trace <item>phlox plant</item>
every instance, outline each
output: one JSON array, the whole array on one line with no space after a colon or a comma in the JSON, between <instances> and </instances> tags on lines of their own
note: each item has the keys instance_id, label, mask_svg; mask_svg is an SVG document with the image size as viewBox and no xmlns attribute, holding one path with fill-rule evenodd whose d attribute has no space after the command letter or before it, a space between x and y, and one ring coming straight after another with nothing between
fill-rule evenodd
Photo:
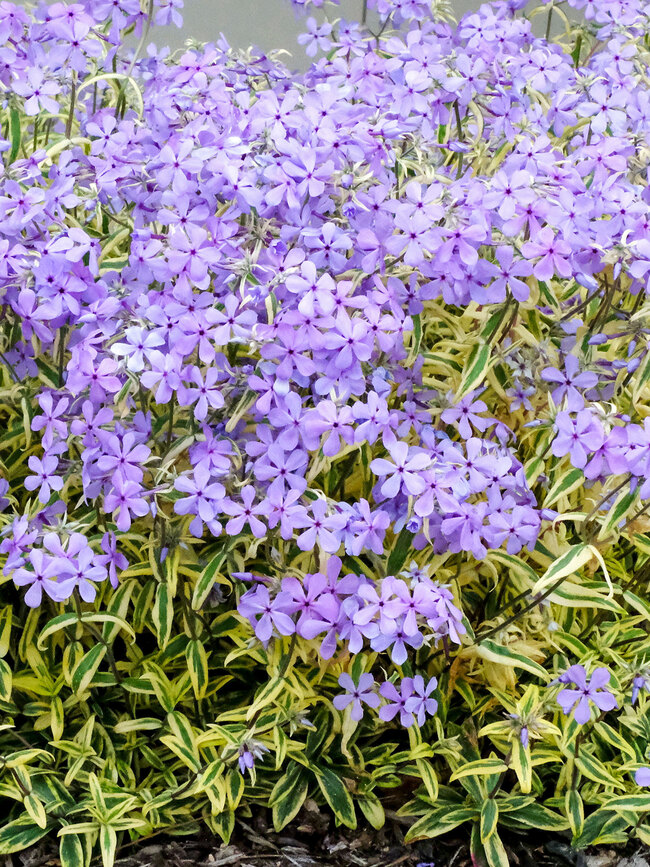
<instances>
[{"instance_id":1,"label":"phlox plant","mask_svg":"<svg viewBox=\"0 0 650 867\"><path fill-rule=\"evenodd\" d=\"M333 2L293 0L307 17L301 42L314 63L300 75L276 55L194 43L173 54L149 44L152 26L181 23L181 0L84 0L25 6L0 2L0 567L0 855L58 838L63 867L85 867L98 854L111 867L120 847L154 835L211 832L228 841L239 818L267 809L278 832L314 799L335 824L383 826L386 806L399 811L411 842L466 826L475 864L506 867L508 841L534 830L562 834L576 847L650 840L650 301L650 88L650 6L642 0L555 0L532 10L519 0L494 0L455 22L444 0L367 0L361 23L341 20Z\"/></svg>"}]
</instances>

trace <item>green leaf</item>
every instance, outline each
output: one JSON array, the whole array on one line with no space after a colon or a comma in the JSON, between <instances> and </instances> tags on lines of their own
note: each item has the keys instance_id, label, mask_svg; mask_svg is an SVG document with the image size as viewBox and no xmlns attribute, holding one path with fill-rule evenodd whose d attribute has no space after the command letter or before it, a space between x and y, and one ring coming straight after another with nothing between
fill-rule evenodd
<instances>
[{"instance_id":1,"label":"green leaf","mask_svg":"<svg viewBox=\"0 0 650 867\"><path fill-rule=\"evenodd\" d=\"M0 855L8 855L25 850L32 846L45 836L49 828L42 828L37 825L30 816L25 814L0 828Z\"/></svg>"},{"instance_id":2,"label":"green leaf","mask_svg":"<svg viewBox=\"0 0 650 867\"><path fill-rule=\"evenodd\" d=\"M562 496L566 496L572 492L582 484L584 480L584 475L581 469L573 468L563 474L553 483L544 500L544 508L549 508L557 502Z\"/></svg>"},{"instance_id":3,"label":"green leaf","mask_svg":"<svg viewBox=\"0 0 650 867\"><path fill-rule=\"evenodd\" d=\"M478 656L488 661L508 666L521 668L539 677L545 681L549 680L549 674L542 666L525 656L497 643L491 639L484 639L482 642L478 635L479 643L476 648Z\"/></svg>"},{"instance_id":4,"label":"green leaf","mask_svg":"<svg viewBox=\"0 0 650 867\"><path fill-rule=\"evenodd\" d=\"M112 614L105 613L85 612L80 615L73 612L69 612L55 616L49 621L38 637L37 646L40 651L46 649L46 639L57 632L65 628L70 627L78 623L113 623L117 625L131 637L132 641L135 641L136 637L134 630L126 621Z\"/></svg>"},{"instance_id":5,"label":"green leaf","mask_svg":"<svg viewBox=\"0 0 650 867\"><path fill-rule=\"evenodd\" d=\"M575 573L594 557L589 545L581 544L571 547L563 554L549 567L545 573L536 583L532 591L532 596L541 593L549 587L559 582L564 578Z\"/></svg>"},{"instance_id":6,"label":"green leaf","mask_svg":"<svg viewBox=\"0 0 650 867\"><path fill-rule=\"evenodd\" d=\"M247 711L246 718L249 721L255 717L263 708L271 704L282 692L286 691L287 685L287 680L283 677L277 677L270 680L259 690Z\"/></svg>"},{"instance_id":7,"label":"green leaf","mask_svg":"<svg viewBox=\"0 0 650 867\"><path fill-rule=\"evenodd\" d=\"M479 776L496 774L500 774L508 770L508 765L504 763L501 759L495 757L491 757L470 762L466 762L451 775L450 781L458 780L464 777L473 776Z\"/></svg>"},{"instance_id":8,"label":"green leaf","mask_svg":"<svg viewBox=\"0 0 650 867\"><path fill-rule=\"evenodd\" d=\"M493 798L489 798L483 802L481 807L480 826L480 838L483 845L496 831L499 814L497 801Z\"/></svg>"},{"instance_id":9,"label":"green leaf","mask_svg":"<svg viewBox=\"0 0 650 867\"><path fill-rule=\"evenodd\" d=\"M604 809L598 809L585 819L583 830L580 836L572 842L575 849L583 849L588 846L606 843L626 843L629 839L629 823L627 819L612 813Z\"/></svg>"},{"instance_id":10,"label":"green leaf","mask_svg":"<svg viewBox=\"0 0 650 867\"><path fill-rule=\"evenodd\" d=\"M117 846L117 834L114 828L109 825L102 824L100 827L99 837L100 849L104 867L113 867Z\"/></svg>"},{"instance_id":11,"label":"green leaf","mask_svg":"<svg viewBox=\"0 0 650 867\"><path fill-rule=\"evenodd\" d=\"M61 863L61 867L85 867L86 863L85 851L80 838L78 834L72 833L61 837L59 848L59 858Z\"/></svg>"},{"instance_id":12,"label":"green leaf","mask_svg":"<svg viewBox=\"0 0 650 867\"><path fill-rule=\"evenodd\" d=\"M650 794L639 794L635 795L627 795L614 798L602 805L603 809L615 811L650 812Z\"/></svg>"},{"instance_id":13,"label":"green leaf","mask_svg":"<svg viewBox=\"0 0 650 867\"><path fill-rule=\"evenodd\" d=\"M285 774L277 782L269 798L269 804L272 808L274 829L278 832L283 828L294 818L301 808L306 798L308 790L308 774L302 766L294 762L289 767Z\"/></svg>"},{"instance_id":14,"label":"green leaf","mask_svg":"<svg viewBox=\"0 0 650 867\"><path fill-rule=\"evenodd\" d=\"M459 807L451 809L443 808L435 809L429 812L411 826L405 836L405 842L409 843L422 839L429 839L446 833L468 821L476 821L479 816L478 810L465 807Z\"/></svg>"},{"instance_id":15,"label":"green leaf","mask_svg":"<svg viewBox=\"0 0 650 867\"><path fill-rule=\"evenodd\" d=\"M420 777L427 791L428 796L434 801L438 798L438 778L430 762L423 758L416 758L416 766L420 774Z\"/></svg>"},{"instance_id":16,"label":"green leaf","mask_svg":"<svg viewBox=\"0 0 650 867\"><path fill-rule=\"evenodd\" d=\"M214 556L201 575L194 588L191 605L194 610L198 610L202 608L215 583L223 583L232 586L228 580L220 575L220 572L227 559L229 549L226 547Z\"/></svg>"},{"instance_id":17,"label":"green leaf","mask_svg":"<svg viewBox=\"0 0 650 867\"><path fill-rule=\"evenodd\" d=\"M226 783L227 785L227 795L228 805L230 809L234 810L238 807L245 790L245 781L238 769L233 769L228 772Z\"/></svg>"},{"instance_id":18,"label":"green leaf","mask_svg":"<svg viewBox=\"0 0 650 867\"><path fill-rule=\"evenodd\" d=\"M167 583L159 583L157 589L152 614L152 620L154 625L159 648L163 650L169 642L171 635L174 611L173 606L173 600L171 596L169 587Z\"/></svg>"},{"instance_id":19,"label":"green leaf","mask_svg":"<svg viewBox=\"0 0 650 867\"><path fill-rule=\"evenodd\" d=\"M532 766L530 750L523 745L518 737L514 742L512 747L511 764L517 776L520 788L523 794L527 794L531 791L532 785Z\"/></svg>"},{"instance_id":20,"label":"green leaf","mask_svg":"<svg viewBox=\"0 0 650 867\"><path fill-rule=\"evenodd\" d=\"M592 781L606 785L624 789L625 787L621 781L612 775L601 761L594 756L583 749L575 759L575 763L582 774Z\"/></svg>"},{"instance_id":21,"label":"green leaf","mask_svg":"<svg viewBox=\"0 0 650 867\"><path fill-rule=\"evenodd\" d=\"M509 867L509 860L504 846L498 834L494 833L483 842L485 854L489 867Z\"/></svg>"},{"instance_id":22,"label":"green leaf","mask_svg":"<svg viewBox=\"0 0 650 867\"><path fill-rule=\"evenodd\" d=\"M404 565L409 554L413 552L412 544L413 534L405 528L400 532L388 558L387 567L387 574L393 576L397 575Z\"/></svg>"},{"instance_id":23,"label":"green leaf","mask_svg":"<svg viewBox=\"0 0 650 867\"><path fill-rule=\"evenodd\" d=\"M372 793L357 796L357 802L366 819L372 827L378 830L384 826L385 822L385 811L378 797Z\"/></svg>"},{"instance_id":24,"label":"green leaf","mask_svg":"<svg viewBox=\"0 0 650 867\"><path fill-rule=\"evenodd\" d=\"M519 824L528 827L535 828L542 831L561 831L565 830L569 827L569 823L564 817L537 803L530 803L510 815Z\"/></svg>"},{"instance_id":25,"label":"green leaf","mask_svg":"<svg viewBox=\"0 0 650 867\"><path fill-rule=\"evenodd\" d=\"M103 644L95 644L81 659L77 664L72 674L71 684L73 692L78 695L83 694L91 685L93 678L106 654L107 650Z\"/></svg>"},{"instance_id":26,"label":"green leaf","mask_svg":"<svg viewBox=\"0 0 650 867\"><path fill-rule=\"evenodd\" d=\"M634 505L638 498L638 491L636 490L624 490L618 497L608 513L602 525L598 535L598 539L604 539L612 530L617 529L620 522L624 519L630 508Z\"/></svg>"},{"instance_id":27,"label":"green leaf","mask_svg":"<svg viewBox=\"0 0 650 867\"><path fill-rule=\"evenodd\" d=\"M4 659L0 659L0 699L8 702L11 700L12 688L12 670L8 663Z\"/></svg>"},{"instance_id":28,"label":"green leaf","mask_svg":"<svg viewBox=\"0 0 650 867\"><path fill-rule=\"evenodd\" d=\"M574 789L570 789L565 796L565 807L571 830L575 839L582 833L584 823L584 807L582 799L578 791Z\"/></svg>"},{"instance_id":29,"label":"green leaf","mask_svg":"<svg viewBox=\"0 0 650 867\"><path fill-rule=\"evenodd\" d=\"M489 344L476 341L473 345L468 358L464 366L461 382L455 396L456 402L460 401L465 395L474 390L480 385L486 376L491 365L490 360L491 348Z\"/></svg>"},{"instance_id":30,"label":"green leaf","mask_svg":"<svg viewBox=\"0 0 650 867\"><path fill-rule=\"evenodd\" d=\"M211 827L219 836L225 844L228 844L235 827L235 813L231 810L226 810L212 818Z\"/></svg>"},{"instance_id":31,"label":"green leaf","mask_svg":"<svg viewBox=\"0 0 650 867\"><path fill-rule=\"evenodd\" d=\"M9 164L13 163L17 156L20 148L21 140L21 121L20 112L15 108L9 108L9 128L11 144L11 147L8 159Z\"/></svg>"},{"instance_id":32,"label":"green leaf","mask_svg":"<svg viewBox=\"0 0 650 867\"><path fill-rule=\"evenodd\" d=\"M187 644L185 655L193 690L196 698L201 699L205 696L208 685L208 659L204 645L199 639L193 639Z\"/></svg>"},{"instance_id":33,"label":"green leaf","mask_svg":"<svg viewBox=\"0 0 650 867\"><path fill-rule=\"evenodd\" d=\"M333 811L338 821L347 827L355 830L357 823L353 802L350 794L342 781L334 772L327 768L311 767L316 777L318 784L325 799Z\"/></svg>"},{"instance_id":34,"label":"green leaf","mask_svg":"<svg viewBox=\"0 0 650 867\"><path fill-rule=\"evenodd\" d=\"M621 753L627 755L632 762L636 761L636 754L633 745L630 743L608 724L602 721L595 724L594 728L596 733L617 750Z\"/></svg>"},{"instance_id":35,"label":"green leaf","mask_svg":"<svg viewBox=\"0 0 650 867\"><path fill-rule=\"evenodd\" d=\"M38 826L40 829L47 829L47 818L43 803L37 796L31 793L24 797L24 805L27 813Z\"/></svg>"}]
</instances>

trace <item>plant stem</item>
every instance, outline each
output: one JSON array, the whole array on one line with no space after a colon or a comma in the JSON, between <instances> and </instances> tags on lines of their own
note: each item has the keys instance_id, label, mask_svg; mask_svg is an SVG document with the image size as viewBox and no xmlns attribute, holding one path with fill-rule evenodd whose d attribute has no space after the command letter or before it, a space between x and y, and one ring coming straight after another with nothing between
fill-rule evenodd
<instances>
[{"instance_id":1,"label":"plant stem","mask_svg":"<svg viewBox=\"0 0 650 867\"><path fill-rule=\"evenodd\" d=\"M551 26L552 20L553 6L553 2L550 3L547 19L547 23L545 36L545 40L548 42L550 38Z\"/></svg>"}]
</instances>

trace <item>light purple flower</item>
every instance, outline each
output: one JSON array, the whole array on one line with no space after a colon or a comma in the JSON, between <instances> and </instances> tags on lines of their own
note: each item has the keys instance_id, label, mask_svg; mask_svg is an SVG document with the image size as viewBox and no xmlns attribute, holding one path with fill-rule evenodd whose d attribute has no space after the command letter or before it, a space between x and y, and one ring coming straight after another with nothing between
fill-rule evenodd
<instances>
[{"instance_id":1,"label":"light purple flower","mask_svg":"<svg viewBox=\"0 0 650 867\"><path fill-rule=\"evenodd\" d=\"M378 707L381 699L373 689L375 684L374 677L369 673L361 673L357 685L349 674L343 672L339 677L338 682L341 687L346 690L345 694L335 696L333 700L334 707L338 710L343 710L351 703L351 719L358 722L362 719L364 711L362 705L365 704L369 707L374 708Z\"/></svg>"},{"instance_id":2,"label":"light purple flower","mask_svg":"<svg viewBox=\"0 0 650 867\"><path fill-rule=\"evenodd\" d=\"M582 725L589 721L591 714L591 702L601 711L608 711L618 707L616 697L606 688L611 676L609 671L603 667L595 668L589 680L583 665L573 665L559 677L560 683L569 684L576 688L565 687L557 694L557 701L565 715L569 715L573 709L575 721Z\"/></svg>"}]
</instances>

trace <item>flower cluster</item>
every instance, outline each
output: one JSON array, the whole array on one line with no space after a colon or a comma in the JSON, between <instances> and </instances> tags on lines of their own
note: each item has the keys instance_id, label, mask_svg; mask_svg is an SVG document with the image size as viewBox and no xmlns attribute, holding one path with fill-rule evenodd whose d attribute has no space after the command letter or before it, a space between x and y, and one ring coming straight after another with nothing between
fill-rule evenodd
<instances>
[{"instance_id":1,"label":"flower cluster","mask_svg":"<svg viewBox=\"0 0 650 867\"><path fill-rule=\"evenodd\" d=\"M297 75L274 55L234 52L226 43L188 48L177 57L145 44L151 24L180 23L181 0L84 0L40 6L32 13L11 2L0 2L0 97L7 121L0 130L0 358L3 376L0 501L2 570L29 608L59 612L70 598L81 609L121 588L120 575L145 551L145 567L173 598L178 582L228 572L233 619L263 660L299 641L303 660L364 659L388 667L379 688L371 672L342 673L333 706L358 723L367 705L384 721L420 728L437 711L438 661L455 655L454 679L474 683L493 665L493 692L506 696L511 669L541 673L536 659L577 649L594 623L576 625L550 608L567 602L568 587L537 580L571 544L608 567L594 541L623 536L627 563L648 554L644 515L650 505L649 323L650 261L650 102L647 85L649 6L638 0L572 0L590 19L571 53L535 33L518 0L494 0L454 24L442 4L415 0L368 0L377 33L354 21L309 18L301 43L315 63ZM608 669L573 665L560 677L559 706L580 725L617 706ZM526 707L508 715L518 748L551 731ZM573 589L579 604L617 612L623 607L577 576ZM209 663L195 631L186 627L196 700ZM251 735L236 746L242 774L268 749ZM636 613L648 614L633 579L619 596ZM644 705L649 680L637 672L631 685L631 705ZM302 12L325 7L324 0L292 0ZM507 632L520 619L531 635Z\"/></svg>"}]
</instances>

